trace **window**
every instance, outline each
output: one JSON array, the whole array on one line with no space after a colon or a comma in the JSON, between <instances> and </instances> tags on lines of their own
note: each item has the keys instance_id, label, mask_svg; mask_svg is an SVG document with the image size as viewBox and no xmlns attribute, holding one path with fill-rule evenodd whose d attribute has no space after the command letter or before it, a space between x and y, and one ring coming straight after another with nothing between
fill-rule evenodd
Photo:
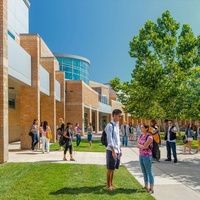
<instances>
[{"instance_id":1,"label":"window","mask_svg":"<svg viewBox=\"0 0 200 200\"><path fill-rule=\"evenodd\" d=\"M106 95L102 95L101 98L101 102L105 104L107 104L107 96Z\"/></svg>"},{"instance_id":2,"label":"window","mask_svg":"<svg viewBox=\"0 0 200 200\"><path fill-rule=\"evenodd\" d=\"M15 99L11 98L8 99L9 108L15 109Z\"/></svg>"},{"instance_id":3,"label":"window","mask_svg":"<svg viewBox=\"0 0 200 200\"><path fill-rule=\"evenodd\" d=\"M14 40L15 40L15 36L8 30L8 35Z\"/></svg>"}]
</instances>

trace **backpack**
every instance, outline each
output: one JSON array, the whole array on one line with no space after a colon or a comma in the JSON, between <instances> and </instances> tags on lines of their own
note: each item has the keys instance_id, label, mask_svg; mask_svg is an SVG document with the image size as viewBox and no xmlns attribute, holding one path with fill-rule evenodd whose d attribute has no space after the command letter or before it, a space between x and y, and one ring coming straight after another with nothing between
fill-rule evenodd
<instances>
[{"instance_id":1,"label":"backpack","mask_svg":"<svg viewBox=\"0 0 200 200\"><path fill-rule=\"evenodd\" d=\"M148 148L152 151L152 157L158 161L159 161L160 157L160 152L158 143L156 142L153 136L152 137L153 139L152 144L154 145L150 146L150 144ZM147 140L150 135L147 135L146 140L147 142Z\"/></svg>"},{"instance_id":2,"label":"backpack","mask_svg":"<svg viewBox=\"0 0 200 200\"><path fill-rule=\"evenodd\" d=\"M102 145L105 145L107 148L108 143L107 142L107 134L105 130L105 128L102 133L101 140ZM113 138L114 126L114 125L111 121L110 124L112 124L113 128L112 134L112 138Z\"/></svg>"},{"instance_id":3,"label":"backpack","mask_svg":"<svg viewBox=\"0 0 200 200\"><path fill-rule=\"evenodd\" d=\"M48 139L52 139L52 134L50 129L46 131L46 138Z\"/></svg>"}]
</instances>

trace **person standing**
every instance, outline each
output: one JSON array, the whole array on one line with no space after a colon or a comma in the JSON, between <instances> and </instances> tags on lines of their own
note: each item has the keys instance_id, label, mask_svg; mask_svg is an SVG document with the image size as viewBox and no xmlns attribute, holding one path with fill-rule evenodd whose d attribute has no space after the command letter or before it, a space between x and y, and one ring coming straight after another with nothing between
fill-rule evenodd
<instances>
[{"instance_id":1,"label":"person standing","mask_svg":"<svg viewBox=\"0 0 200 200\"><path fill-rule=\"evenodd\" d=\"M193 132L192 125L189 123L185 131L185 138L187 142L188 143L184 144L184 153L186 153L186 148L188 145L189 150L189 154L191 154L191 150L193 138Z\"/></svg>"},{"instance_id":2,"label":"person standing","mask_svg":"<svg viewBox=\"0 0 200 200\"><path fill-rule=\"evenodd\" d=\"M73 150L72 141L72 134L73 136L72 125L74 125L70 122L68 122L66 128L66 130L64 132L64 137L66 142L64 146L65 147L64 151L64 155L63 160L65 161L67 160L66 155L68 149L69 149L70 157L70 161L75 161L72 154L72 148Z\"/></svg>"},{"instance_id":3,"label":"person standing","mask_svg":"<svg viewBox=\"0 0 200 200\"><path fill-rule=\"evenodd\" d=\"M141 169L143 174L144 182L145 186L143 187L150 193L154 193L154 177L152 169L152 155L153 141L153 137L149 131L149 126L145 124L142 124L141 127L141 135L138 139L137 144L137 148L139 148L139 158ZM149 186L150 184L150 188Z\"/></svg>"},{"instance_id":4,"label":"person standing","mask_svg":"<svg viewBox=\"0 0 200 200\"><path fill-rule=\"evenodd\" d=\"M81 137L81 131L82 133L80 126L79 128L79 123L76 123L74 131L75 131L76 139L76 146L79 147L80 147Z\"/></svg>"},{"instance_id":5,"label":"person standing","mask_svg":"<svg viewBox=\"0 0 200 200\"><path fill-rule=\"evenodd\" d=\"M47 138L46 135L48 131L51 131L50 126L49 128L48 123L49 122L45 121L44 120L43 125L41 129L42 137L42 151L43 155L46 147L47 153L49 153L49 145L50 139Z\"/></svg>"},{"instance_id":6,"label":"person standing","mask_svg":"<svg viewBox=\"0 0 200 200\"><path fill-rule=\"evenodd\" d=\"M122 137L122 146L126 146L127 148L128 143L128 139L129 127L126 123L126 121L123 121L125 122L121 125Z\"/></svg>"},{"instance_id":7,"label":"person standing","mask_svg":"<svg viewBox=\"0 0 200 200\"><path fill-rule=\"evenodd\" d=\"M197 134L198 146L196 152L197 154L200 150L200 124L197 129Z\"/></svg>"},{"instance_id":8,"label":"person standing","mask_svg":"<svg viewBox=\"0 0 200 200\"><path fill-rule=\"evenodd\" d=\"M141 126L139 122L136 127L136 141L141 134Z\"/></svg>"},{"instance_id":9,"label":"person standing","mask_svg":"<svg viewBox=\"0 0 200 200\"><path fill-rule=\"evenodd\" d=\"M61 152L62 150L62 146L60 144L60 137L62 136L64 132L65 126L63 118L59 118L59 125L57 127L57 132L58 142L60 146L59 149Z\"/></svg>"},{"instance_id":10,"label":"person standing","mask_svg":"<svg viewBox=\"0 0 200 200\"><path fill-rule=\"evenodd\" d=\"M149 131L152 135L155 142L153 143L154 147L152 153L152 155L153 159L159 162L160 158L160 155L159 144L161 144L160 133L159 135L159 130L156 124L157 124L156 120L154 119L151 120L151 125L149 129Z\"/></svg>"},{"instance_id":11,"label":"person standing","mask_svg":"<svg viewBox=\"0 0 200 200\"><path fill-rule=\"evenodd\" d=\"M171 158L171 151L172 149L174 159L174 163L177 163L177 159L176 146L176 134L177 130L175 126L173 126L172 120L168 120L168 127L166 128L165 135L166 144L167 154L167 159L165 159L165 161L169 161L173 160Z\"/></svg>"},{"instance_id":12,"label":"person standing","mask_svg":"<svg viewBox=\"0 0 200 200\"><path fill-rule=\"evenodd\" d=\"M92 144L92 137L93 129L91 121L89 124L88 122L87 134L87 138L91 148Z\"/></svg>"},{"instance_id":13,"label":"person standing","mask_svg":"<svg viewBox=\"0 0 200 200\"><path fill-rule=\"evenodd\" d=\"M38 135L38 120L36 119L34 119L31 129L32 135L31 134L32 139L31 148L33 151L37 151L38 150L34 147L38 144L39 140Z\"/></svg>"},{"instance_id":14,"label":"person standing","mask_svg":"<svg viewBox=\"0 0 200 200\"><path fill-rule=\"evenodd\" d=\"M130 141L134 141L134 127L132 123L130 121L129 126L129 139Z\"/></svg>"},{"instance_id":15,"label":"person standing","mask_svg":"<svg viewBox=\"0 0 200 200\"><path fill-rule=\"evenodd\" d=\"M106 157L107 175L107 184L106 186L107 190L113 190L113 183L114 173L115 169L119 169L120 161L120 159L122 155L122 151L120 145L120 144L119 125L120 124L118 124L121 118L121 115L122 111L118 109L114 109L112 113L113 120L105 126L105 131L107 135L107 140L108 144L106 148Z\"/></svg>"}]
</instances>

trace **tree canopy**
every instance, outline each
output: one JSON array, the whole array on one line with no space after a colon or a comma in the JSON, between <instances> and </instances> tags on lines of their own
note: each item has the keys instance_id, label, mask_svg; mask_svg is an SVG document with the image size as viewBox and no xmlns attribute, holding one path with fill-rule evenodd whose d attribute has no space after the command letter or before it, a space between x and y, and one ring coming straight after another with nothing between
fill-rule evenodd
<instances>
[{"instance_id":1,"label":"tree canopy","mask_svg":"<svg viewBox=\"0 0 200 200\"><path fill-rule=\"evenodd\" d=\"M130 42L130 49L129 53L131 57L135 59L135 67L132 72L132 79L127 82L121 83L119 78L115 77L110 83L111 87L118 93L118 96L124 106L124 111L130 113L133 117L138 118L138 117L148 119L153 118L190 119L188 118L197 119L200 115L200 102L199 98L200 94L200 70L199 66L200 60L200 36L195 37L191 27L187 24L180 25L171 15L169 11L166 11L155 22L148 20L139 31L138 35L133 37L133 38Z\"/></svg>"}]
</instances>

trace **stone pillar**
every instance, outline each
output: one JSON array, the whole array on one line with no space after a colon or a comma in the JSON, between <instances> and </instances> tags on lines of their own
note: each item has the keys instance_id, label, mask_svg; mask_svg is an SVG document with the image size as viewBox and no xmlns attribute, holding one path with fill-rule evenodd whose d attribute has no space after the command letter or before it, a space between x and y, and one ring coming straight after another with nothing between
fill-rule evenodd
<instances>
[{"instance_id":1,"label":"stone pillar","mask_svg":"<svg viewBox=\"0 0 200 200\"><path fill-rule=\"evenodd\" d=\"M51 142L56 142L56 97L55 78L55 69L56 61L54 57L50 58L42 58L40 59L40 63L48 72L50 76L50 94L49 96L44 94L42 95L41 96L40 106L41 116L41 121L47 121L51 129L53 137L51 140Z\"/></svg>"},{"instance_id":2,"label":"stone pillar","mask_svg":"<svg viewBox=\"0 0 200 200\"><path fill-rule=\"evenodd\" d=\"M84 109L84 105L82 102L82 112L80 113L82 117L81 122L80 120L80 125L82 129L82 135L85 135L84 124L84 115L85 111L84 113L85 107Z\"/></svg>"},{"instance_id":3,"label":"stone pillar","mask_svg":"<svg viewBox=\"0 0 200 200\"><path fill-rule=\"evenodd\" d=\"M95 133L98 133L99 131L99 111L97 111L99 110L95 111L95 126L96 128Z\"/></svg>"},{"instance_id":4,"label":"stone pillar","mask_svg":"<svg viewBox=\"0 0 200 200\"><path fill-rule=\"evenodd\" d=\"M56 71L56 79L61 85L61 91L60 89L61 97L61 101L56 101L56 123L58 126L58 122L59 118L63 118L65 122L65 81L64 72L58 71Z\"/></svg>"},{"instance_id":5,"label":"stone pillar","mask_svg":"<svg viewBox=\"0 0 200 200\"><path fill-rule=\"evenodd\" d=\"M0 52L0 163L6 162L8 159L8 36L7 29L8 31L7 12L8 8L7 7L7 0L1 0L0 3L0 45L1 43Z\"/></svg>"},{"instance_id":6,"label":"stone pillar","mask_svg":"<svg viewBox=\"0 0 200 200\"><path fill-rule=\"evenodd\" d=\"M91 107L89 108L88 109L88 123L90 123L91 122L92 124L92 111Z\"/></svg>"},{"instance_id":7,"label":"stone pillar","mask_svg":"<svg viewBox=\"0 0 200 200\"><path fill-rule=\"evenodd\" d=\"M32 85L31 87L26 85L21 85L20 90L20 109L21 127L21 133L20 137L21 143L21 149L31 149L31 138L28 134L29 131L33 122L34 118L38 118L38 123L40 123L40 93L39 70L40 72L39 63L40 55L39 51L40 45L40 39L38 35L34 35L22 34L24 35L20 35L20 45L31 55L32 61L31 60L32 69L31 74L32 72Z\"/></svg>"}]
</instances>

